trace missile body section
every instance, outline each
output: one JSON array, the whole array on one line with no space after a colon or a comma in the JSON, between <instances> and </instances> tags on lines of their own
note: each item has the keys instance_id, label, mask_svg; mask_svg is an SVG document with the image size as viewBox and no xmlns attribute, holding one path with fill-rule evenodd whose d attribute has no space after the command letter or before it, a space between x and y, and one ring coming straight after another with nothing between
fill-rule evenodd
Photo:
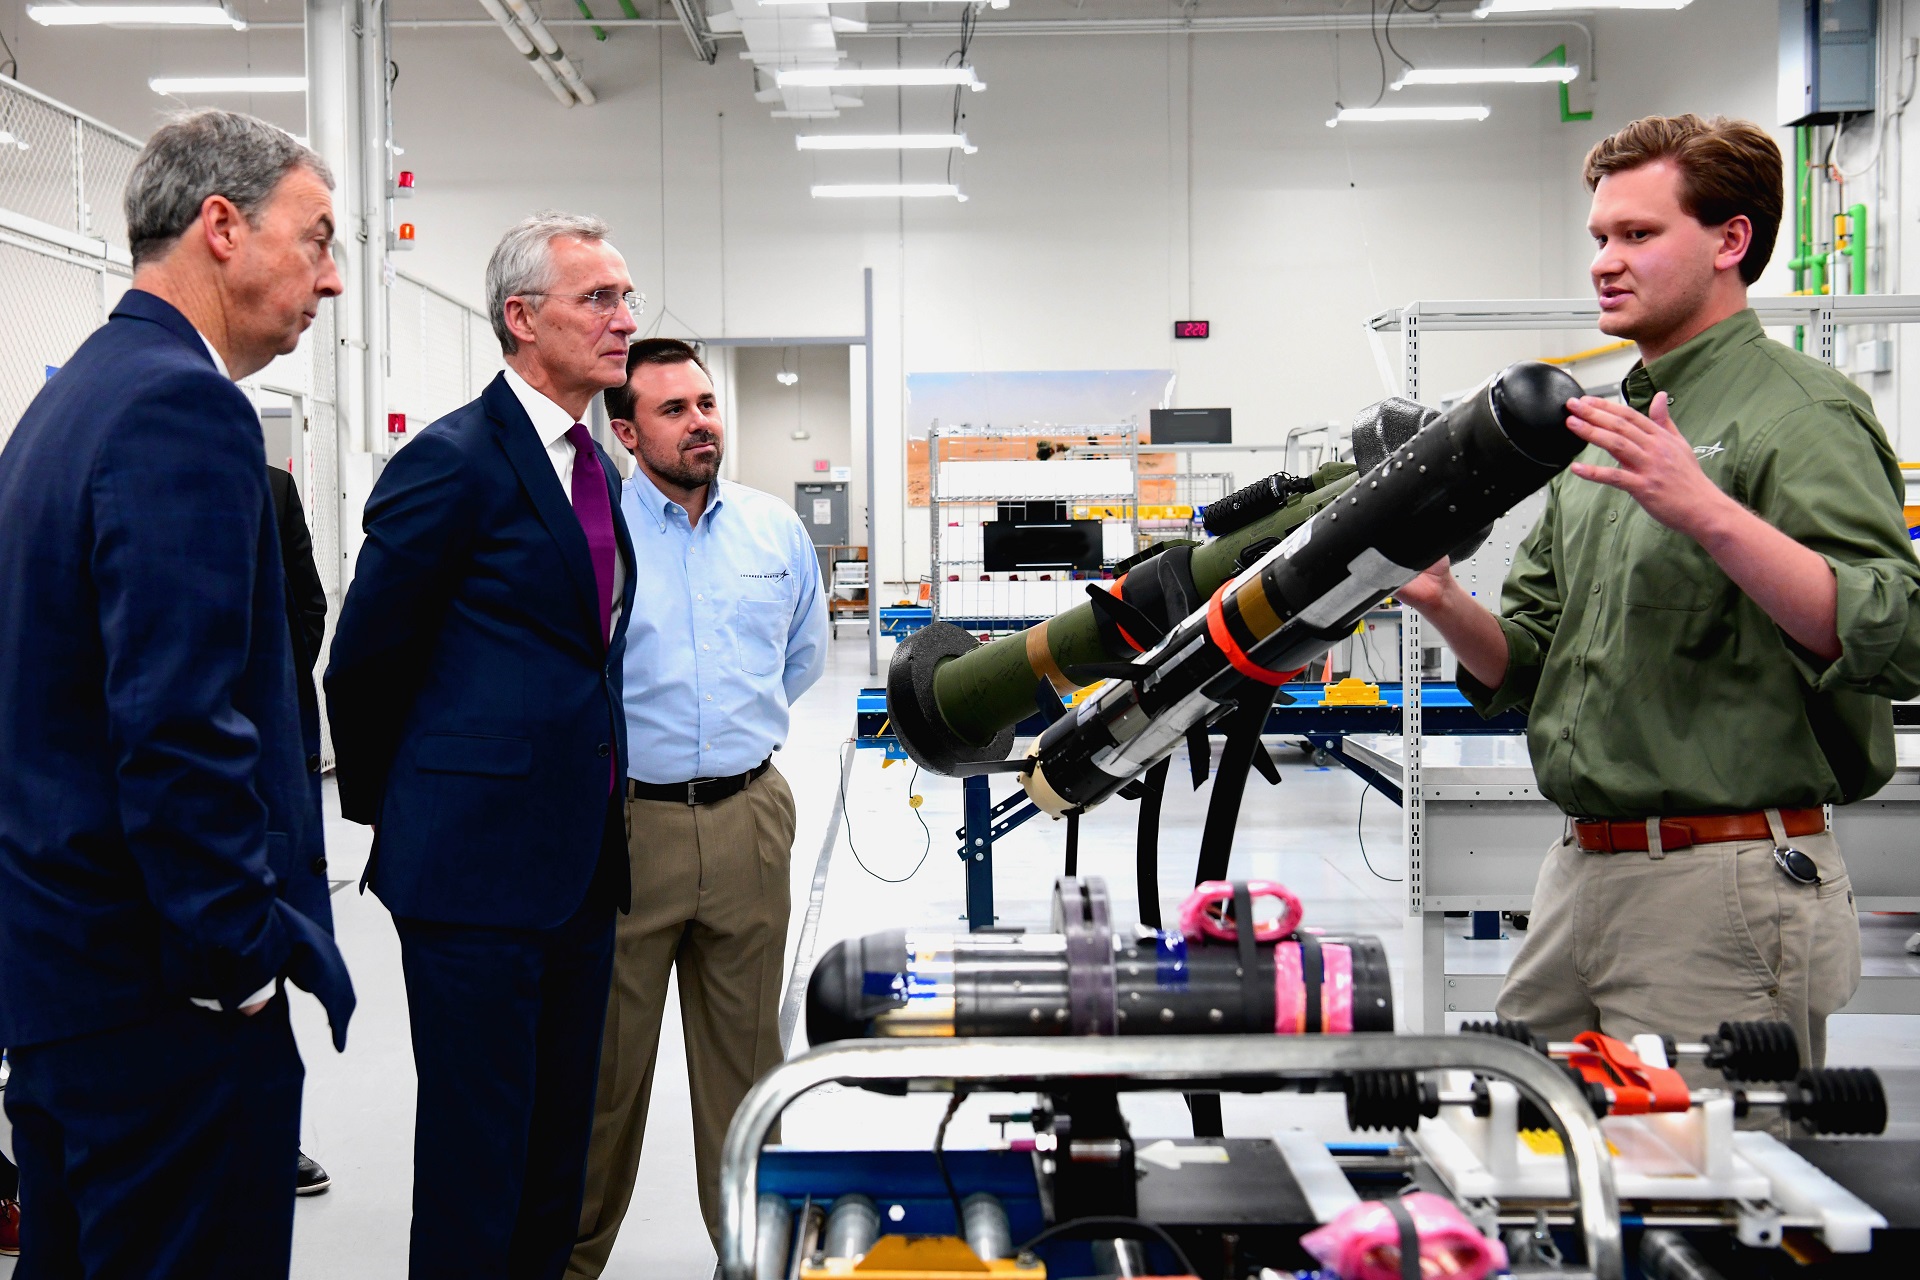
<instances>
[{"instance_id":1,"label":"missile body section","mask_svg":"<svg viewBox=\"0 0 1920 1280\"><path fill-rule=\"evenodd\" d=\"M1566 401L1581 393L1578 384L1562 371L1538 362L1513 365L1415 434L1211 597L1134 663L1134 678L1114 681L1050 726L1031 747L1022 783L1038 807L1057 815L1094 806L1173 750L1194 725L1211 724L1242 699L1280 685L1348 634L1365 611L1444 556L1476 549L1492 522L1561 471L1584 446L1565 426Z\"/></svg>"},{"instance_id":2,"label":"missile body section","mask_svg":"<svg viewBox=\"0 0 1920 1280\"><path fill-rule=\"evenodd\" d=\"M1377 937L1301 931L1291 937L1248 945L1253 965L1244 970L1238 946L1188 937L1178 930L1114 929L1107 923L1105 889L1097 879L1059 881L1054 931L962 933L912 929L889 930L836 944L820 958L808 986L807 1021L809 1044L868 1037L1257 1034L1340 1034L1393 1030L1391 983L1384 948Z\"/></svg>"}]
</instances>

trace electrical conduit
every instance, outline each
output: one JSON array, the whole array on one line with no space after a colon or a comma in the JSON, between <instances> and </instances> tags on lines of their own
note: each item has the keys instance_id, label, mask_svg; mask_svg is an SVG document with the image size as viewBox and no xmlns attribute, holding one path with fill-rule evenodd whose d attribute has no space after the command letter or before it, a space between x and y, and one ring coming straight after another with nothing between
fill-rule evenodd
<instances>
[{"instance_id":1,"label":"electrical conduit","mask_svg":"<svg viewBox=\"0 0 1920 1280\"><path fill-rule=\"evenodd\" d=\"M539 16L526 0L506 0L507 6L518 20L558 77L582 105L592 105L598 100Z\"/></svg>"},{"instance_id":2,"label":"electrical conduit","mask_svg":"<svg viewBox=\"0 0 1920 1280\"><path fill-rule=\"evenodd\" d=\"M571 90L563 83L520 26L499 0L479 0L482 5L499 26L515 49L529 64L563 106L570 107L576 104Z\"/></svg>"}]
</instances>

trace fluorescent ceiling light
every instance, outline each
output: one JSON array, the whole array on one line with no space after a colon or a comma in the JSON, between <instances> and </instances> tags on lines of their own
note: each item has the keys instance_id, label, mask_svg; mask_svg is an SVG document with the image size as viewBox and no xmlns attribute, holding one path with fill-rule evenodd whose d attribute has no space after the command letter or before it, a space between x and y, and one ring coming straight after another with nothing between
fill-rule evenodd
<instances>
[{"instance_id":1,"label":"fluorescent ceiling light","mask_svg":"<svg viewBox=\"0 0 1920 1280\"><path fill-rule=\"evenodd\" d=\"M236 30L246 30L246 23L223 7L216 5L119 5L93 6L58 5L28 5L25 12L31 20L45 26L163 26L167 25L224 26Z\"/></svg>"},{"instance_id":2,"label":"fluorescent ceiling light","mask_svg":"<svg viewBox=\"0 0 1920 1280\"><path fill-rule=\"evenodd\" d=\"M1326 122L1329 129L1343 122L1465 121L1483 121L1490 115L1489 108L1483 105L1469 106L1444 106L1341 108L1334 117Z\"/></svg>"},{"instance_id":3,"label":"fluorescent ceiling light","mask_svg":"<svg viewBox=\"0 0 1920 1280\"><path fill-rule=\"evenodd\" d=\"M987 86L977 78L973 67L942 67L936 68L868 69L806 68L777 71L775 84L780 88L895 87L939 86L964 87L980 92Z\"/></svg>"},{"instance_id":4,"label":"fluorescent ceiling light","mask_svg":"<svg viewBox=\"0 0 1920 1280\"><path fill-rule=\"evenodd\" d=\"M1687 7L1692 0L1483 0L1473 14L1477 19L1492 14L1541 12L1576 10L1619 10L1626 9L1675 11Z\"/></svg>"},{"instance_id":5,"label":"fluorescent ceiling light","mask_svg":"<svg viewBox=\"0 0 1920 1280\"><path fill-rule=\"evenodd\" d=\"M964 134L944 134L836 135L796 135L796 145L798 150L942 150L959 149L970 155L977 151Z\"/></svg>"},{"instance_id":6,"label":"fluorescent ceiling light","mask_svg":"<svg viewBox=\"0 0 1920 1280\"><path fill-rule=\"evenodd\" d=\"M158 77L148 80L153 92L164 95L184 95L238 93L297 93L306 91L305 76L240 76L236 77Z\"/></svg>"},{"instance_id":7,"label":"fluorescent ceiling light","mask_svg":"<svg viewBox=\"0 0 1920 1280\"><path fill-rule=\"evenodd\" d=\"M1571 83L1579 77L1580 69L1577 65L1569 66L1406 69L1391 87L1396 90L1412 85Z\"/></svg>"},{"instance_id":8,"label":"fluorescent ceiling light","mask_svg":"<svg viewBox=\"0 0 1920 1280\"><path fill-rule=\"evenodd\" d=\"M967 199L955 185L933 183L911 184L816 184L811 187L811 195L815 198L911 198L944 197L963 202Z\"/></svg>"}]
</instances>

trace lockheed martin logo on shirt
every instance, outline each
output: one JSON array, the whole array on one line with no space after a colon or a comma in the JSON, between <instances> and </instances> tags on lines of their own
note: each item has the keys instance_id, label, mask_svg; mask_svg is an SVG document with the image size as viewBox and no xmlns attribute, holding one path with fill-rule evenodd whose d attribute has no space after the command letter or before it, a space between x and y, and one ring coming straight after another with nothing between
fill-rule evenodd
<instances>
[{"instance_id":1,"label":"lockheed martin logo on shirt","mask_svg":"<svg viewBox=\"0 0 1920 1280\"><path fill-rule=\"evenodd\" d=\"M775 572L751 573L744 573L740 576L746 578L768 580L783 580L792 576L788 569L783 568Z\"/></svg>"},{"instance_id":2,"label":"lockheed martin logo on shirt","mask_svg":"<svg viewBox=\"0 0 1920 1280\"><path fill-rule=\"evenodd\" d=\"M1694 451L1697 458L1704 460L1718 455L1725 452L1723 445L1719 441L1709 445L1695 446Z\"/></svg>"}]
</instances>

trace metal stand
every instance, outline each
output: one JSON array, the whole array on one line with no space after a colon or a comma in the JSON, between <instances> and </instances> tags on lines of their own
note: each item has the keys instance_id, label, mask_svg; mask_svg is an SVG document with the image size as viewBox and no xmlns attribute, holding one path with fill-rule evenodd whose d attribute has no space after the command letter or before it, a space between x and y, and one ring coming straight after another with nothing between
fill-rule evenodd
<instances>
[{"instance_id":1,"label":"metal stand","mask_svg":"<svg viewBox=\"0 0 1920 1280\"><path fill-rule=\"evenodd\" d=\"M1001 1091L1044 1090L1049 1082L1098 1080L1114 1090L1168 1092L1185 1088L1264 1093L1341 1071L1395 1069L1462 1069L1506 1078L1551 1116L1564 1141L1591 1276L1612 1280L1624 1275L1622 1229L1612 1167L1597 1120L1581 1094L1557 1064L1519 1044L1487 1036L1423 1037L1363 1034L1347 1036L1188 1036L1093 1038L965 1038L936 1041L863 1041L832 1044L788 1061L761 1078L736 1111L725 1143L720 1174L720 1263L727 1280L753 1280L757 1240L758 1165L761 1149L785 1108L820 1084L897 1085L944 1093L960 1087Z\"/></svg>"},{"instance_id":2,"label":"metal stand","mask_svg":"<svg viewBox=\"0 0 1920 1280\"><path fill-rule=\"evenodd\" d=\"M963 825L955 834L962 842L957 854L966 864L966 907L969 931L991 928L995 924L993 875L993 845L996 840L1038 814L1040 810L1029 802L1024 791L1017 790L997 805L991 801L989 775L977 774L963 777Z\"/></svg>"}]
</instances>

